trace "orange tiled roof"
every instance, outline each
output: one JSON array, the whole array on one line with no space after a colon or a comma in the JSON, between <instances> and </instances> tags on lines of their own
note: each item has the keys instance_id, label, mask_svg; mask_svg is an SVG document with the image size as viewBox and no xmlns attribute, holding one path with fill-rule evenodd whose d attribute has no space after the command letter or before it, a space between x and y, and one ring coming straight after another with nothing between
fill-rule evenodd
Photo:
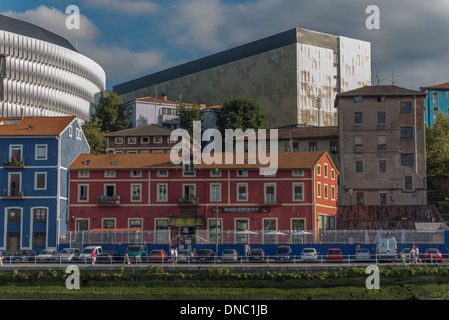
<instances>
[{"instance_id":1,"label":"orange tiled roof","mask_svg":"<svg viewBox=\"0 0 449 320\"><path fill-rule=\"evenodd\" d=\"M446 82L438 84L434 85L431 85L419 88L422 90L429 89L449 89L449 82Z\"/></svg>"},{"instance_id":2,"label":"orange tiled roof","mask_svg":"<svg viewBox=\"0 0 449 320\"><path fill-rule=\"evenodd\" d=\"M74 116L65 116L63 117L34 117L12 118L0 118L0 135L26 136L35 135L47 135L54 136L58 135L67 128L68 125L73 122L77 118Z\"/></svg>"},{"instance_id":3,"label":"orange tiled roof","mask_svg":"<svg viewBox=\"0 0 449 320\"><path fill-rule=\"evenodd\" d=\"M424 92L411 90L404 88L392 85L379 85L377 86L366 86L351 90L341 93L337 94L337 97L354 96L404 96L417 95L422 96L426 94Z\"/></svg>"},{"instance_id":4,"label":"orange tiled roof","mask_svg":"<svg viewBox=\"0 0 449 320\"><path fill-rule=\"evenodd\" d=\"M95 170L114 169L118 170L137 169L179 168L182 166L173 164L170 158L170 154L103 154L84 154L79 155L72 163L69 167L69 170L77 170L90 169ZM327 153L324 151L317 151L313 152L278 152L278 169L305 168L311 168ZM232 164L226 164L224 158L225 154L223 154L222 164L206 164L203 159L202 163L194 166L197 168L206 170L215 168L224 169L238 168L247 169L257 169L261 167L268 167L269 164L263 165L257 162L253 163L246 163L238 164L235 157L236 153L231 153L233 157Z\"/></svg>"}]
</instances>

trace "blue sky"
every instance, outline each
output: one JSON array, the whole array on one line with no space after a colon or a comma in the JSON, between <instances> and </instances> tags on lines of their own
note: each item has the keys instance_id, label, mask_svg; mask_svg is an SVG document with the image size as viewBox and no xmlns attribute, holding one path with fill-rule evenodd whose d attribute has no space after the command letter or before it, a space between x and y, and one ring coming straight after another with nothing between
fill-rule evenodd
<instances>
[{"instance_id":1,"label":"blue sky","mask_svg":"<svg viewBox=\"0 0 449 320\"><path fill-rule=\"evenodd\" d=\"M372 75L378 73L382 84L390 84L392 72L397 85L416 90L421 86L449 81L447 65L449 58L449 0L412 1L408 0L188 0L23 0L12 1L0 0L0 13L39 25L68 39L82 53L99 63L106 71L108 88L126 81L198 58L297 27L369 41L372 49ZM69 30L65 27L66 7L73 4L79 8L81 17L79 30ZM364 23L369 16L365 11L369 5L377 5L380 10L380 30L368 30Z\"/></svg>"}]
</instances>

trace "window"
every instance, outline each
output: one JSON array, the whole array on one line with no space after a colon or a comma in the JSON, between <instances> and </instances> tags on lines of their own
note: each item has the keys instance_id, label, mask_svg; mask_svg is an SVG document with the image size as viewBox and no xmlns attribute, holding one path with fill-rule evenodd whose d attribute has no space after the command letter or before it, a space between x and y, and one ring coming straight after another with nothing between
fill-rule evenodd
<instances>
[{"instance_id":1,"label":"window","mask_svg":"<svg viewBox=\"0 0 449 320\"><path fill-rule=\"evenodd\" d=\"M247 188L247 184L237 184L237 201L247 201L248 199Z\"/></svg>"},{"instance_id":2,"label":"window","mask_svg":"<svg viewBox=\"0 0 449 320\"><path fill-rule=\"evenodd\" d=\"M331 179L334 180L335 180L335 170L333 169L331 169Z\"/></svg>"},{"instance_id":3,"label":"window","mask_svg":"<svg viewBox=\"0 0 449 320\"><path fill-rule=\"evenodd\" d=\"M157 187L158 193L157 200L160 201L166 201L168 200L167 193L168 189L168 185L166 184L158 184Z\"/></svg>"},{"instance_id":4,"label":"window","mask_svg":"<svg viewBox=\"0 0 449 320\"><path fill-rule=\"evenodd\" d=\"M413 190L413 180L412 176L405 176L404 178L405 186L405 190Z\"/></svg>"},{"instance_id":5,"label":"window","mask_svg":"<svg viewBox=\"0 0 449 320\"><path fill-rule=\"evenodd\" d=\"M88 201L88 185L79 185L78 190L78 201Z\"/></svg>"},{"instance_id":6,"label":"window","mask_svg":"<svg viewBox=\"0 0 449 320\"><path fill-rule=\"evenodd\" d=\"M136 144L137 139L135 138L137 137L129 137L128 139L128 143L131 144Z\"/></svg>"},{"instance_id":7,"label":"window","mask_svg":"<svg viewBox=\"0 0 449 320\"><path fill-rule=\"evenodd\" d=\"M71 125L69 128L69 137L72 137L73 133L73 128Z\"/></svg>"},{"instance_id":8,"label":"window","mask_svg":"<svg viewBox=\"0 0 449 320\"><path fill-rule=\"evenodd\" d=\"M133 109L134 108L130 107L128 109L128 114L131 115L133 114Z\"/></svg>"},{"instance_id":9,"label":"window","mask_svg":"<svg viewBox=\"0 0 449 320\"><path fill-rule=\"evenodd\" d=\"M196 195L195 189L195 185L183 185L183 197L186 201L187 200L195 199Z\"/></svg>"},{"instance_id":10,"label":"window","mask_svg":"<svg viewBox=\"0 0 449 320\"><path fill-rule=\"evenodd\" d=\"M413 165L413 154L411 153L403 153L405 154L401 154L401 165L405 166L412 165Z\"/></svg>"},{"instance_id":11,"label":"window","mask_svg":"<svg viewBox=\"0 0 449 320\"><path fill-rule=\"evenodd\" d=\"M144 144L149 144L149 137L142 137L141 139L141 143Z\"/></svg>"},{"instance_id":12,"label":"window","mask_svg":"<svg viewBox=\"0 0 449 320\"><path fill-rule=\"evenodd\" d=\"M102 228L107 229L114 229L115 227L115 219L103 219L102 222Z\"/></svg>"},{"instance_id":13,"label":"window","mask_svg":"<svg viewBox=\"0 0 449 320\"><path fill-rule=\"evenodd\" d=\"M115 186L116 185L105 185L104 188L104 192L105 190L104 194L109 197L112 197L116 195Z\"/></svg>"},{"instance_id":14,"label":"window","mask_svg":"<svg viewBox=\"0 0 449 320\"><path fill-rule=\"evenodd\" d=\"M22 146L20 145L13 145L11 146L10 147L10 161L17 161L22 162Z\"/></svg>"},{"instance_id":15,"label":"window","mask_svg":"<svg viewBox=\"0 0 449 320\"><path fill-rule=\"evenodd\" d=\"M432 101L434 104L438 104L439 99L438 98L438 92L434 92L436 91L432 92Z\"/></svg>"},{"instance_id":16,"label":"window","mask_svg":"<svg viewBox=\"0 0 449 320\"><path fill-rule=\"evenodd\" d=\"M330 152L333 153L337 153L338 149L337 151L338 147L338 143L335 141L331 141L330 144Z\"/></svg>"},{"instance_id":17,"label":"window","mask_svg":"<svg viewBox=\"0 0 449 320\"><path fill-rule=\"evenodd\" d=\"M356 204L359 205L364 205L364 193L361 192L357 192L356 195Z\"/></svg>"},{"instance_id":18,"label":"window","mask_svg":"<svg viewBox=\"0 0 449 320\"><path fill-rule=\"evenodd\" d=\"M324 164L324 177L326 177L327 179L328 175L328 165L326 164Z\"/></svg>"},{"instance_id":19,"label":"window","mask_svg":"<svg viewBox=\"0 0 449 320\"><path fill-rule=\"evenodd\" d=\"M131 187L131 201L141 201L141 184L132 184Z\"/></svg>"},{"instance_id":20,"label":"window","mask_svg":"<svg viewBox=\"0 0 449 320\"><path fill-rule=\"evenodd\" d=\"M184 169L183 173L184 175L188 175L190 176L195 175L194 168L194 164L192 163L185 163L184 165Z\"/></svg>"},{"instance_id":21,"label":"window","mask_svg":"<svg viewBox=\"0 0 449 320\"><path fill-rule=\"evenodd\" d=\"M411 113L412 111L412 103L410 102L401 102L400 105L400 113Z\"/></svg>"},{"instance_id":22,"label":"window","mask_svg":"<svg viewBox=\"0 0 449 320\"><path fill-rule=\"evenodd\" d=\"M355 163L355 168L357 173L362 173L363 171L363 160L356 160Z\"/></svg>"},{"instance_id":23,"label":"window","mask_svg":"<svg viewBox=\"0 0 449 320\"><path fill-rule=\"evenodd\" d=\"M354 98L354 103L359 103L363 101L363 98L361 96L357 96L355 97Z\"/></svg>"},{"instance_id":24,"label":"window","mask_svg":"<svg viewBox=\"0 0 449 320\"><path fill-rule=\"evenodd\" d=\"M363 136L361 135L358 135L354 136L354 147L363 147Z\"/></svg>"},{"instance_id":25,"label":"window","mask_svg":"<svg viewBox=\"0 0 449 320\"><path fill-rule=\"evenodd\" d=\"M401 127L400 130L401 138L413 138L413 127Z\"/></svg>"},{"instance_id":26,"label":"window","mask_svg":"<svg viewBox=\"0 0 449 320\"><path fill-rule=\"evenodd\" d=\"M377 124L386 124L386 112L377 112Z\"/></svg>"},{"instance_id":27,"label":"window","mask_svg":"<svg viewBox=\"0 0 449 320\"><path fill-rule=\"evenodd\" d=\"M123 144L123 138L121 137L115 137L115 144Z\"/></svg>"},{"instance_id":28,"label":"window","mask_svg":"<svg viewBox=\"0 0 449 320\"><path fill-rule=\"evenodd\" d=\"M248 176L248 174L247 170L237 170L237 176L240 177L244 177Z\"/></svg>"},{"instance_id":29,"label":"window","mask_svg":"<svg viewBox=\"0 0 449 320\"><path fill-rule=\"evenodd\" d=\"M166 170L159 170L157 174L158 177L168 177L168 171Z\"/></svg>"},{"instance_id":30,"label":"window","mask_svg":"<svg viewBox=\"0 0 449 320\"><path fill-rule=\"evenodd\" d=\"M265 184L264 190L265 192L265 203L276 203L276 185L274 184Z\"/></svg>"},{"instance_id":31,"label":"window","mask_svg":"<svg viewBox=\"0 0 449 320\"><path fill-rule=\"evenodd\" d=\"M33 214L33 222L38 223L43 223L47 222L47 209L45 208L36 208L32 210Z\"/></svg>"},{"instance_id":32,"label":"window","mask_svg":"<svg viewBox=\"0 0 449 320\"><path fill-rule=\"evenodd\" d=\"M317 151L317 143L315 142L309 142L309 151Z\"/></svg>"},{"instance_id":33,"label":"window","mask_svg":"<svg viewBox=\"0 0 449 320\"><path fill-rule=\"evenodd\" d=\"M321 165L317 165L317 175L320 176L321 176Z\"/></svg>"},{"instance_id":34,"label":"window","mask_svg":"<svg viewBox=\"0 0 449 320\"><path fill-rule=\"evenodd\" d=\"M115 177L116 175L116 174L115 170L106 170L104 174L105 177Z\"/></svg>"},{"instance_id":35,"label":"window","mask_svg":"<svg viewBox=\"0 0 449 320\"><path fill-rule=\"evenodd\" d=\"M386 160L379 160L378 163L378 171L379 173L383 173L387 172L387 165Z\"/></svg>"},{"instance_id":36,"label":"window","mask_svg":"<svg viewBox=\"0 0 449 320\"><path fill-rule=\"evenodd\" d=\"M20 223L21 221L21 209L17 208L13 208L15 209L7 209L7 223Z\"/></svg>"},{"instance_id":37,"label":"window","mask_svg":"<svg viewBox=\"0 0 449 320\"><path fill-rule=\"evenodd\" d=\"M210 200L213 201L221 201L221 185L219 184L211 184L210 187Z\"/></svg>"},{"instance_id":38,"label":"window","mask_svg":"<svg viewBox=\"0 0 449 320\"><path fill-rule=\"evenodd\" d=\"M363 116L362 112L354 112L354 124L363 124Z\"/></svg>"},{"instance_id":39,"label":"window","mask_svg":"<svg viewBox=\"0 0 449 320\"><path fill-rule=\"evenodd\" d=\"M386 135L378 135L377 140L378 140L377 143L378 148L386 148Z\"/></svg>"},{"instance_id":40,"label":"window","mask_svg":"<svg viewBox=\"0 0 449 320\"><path fill-rule=\"evenodd\" d=\"M47 158L47 145L36 145L35 148L35 159L38 160L46 160Z\"/></svg>"},{"instance_id":41,"label":"window","mask_svg":"<svg viewBox=\"0 0 449 320\"><path fill-rule=\"evenodd\" d=\"M142 177L142 171L140 170L132 170L131 173L131 177Z\"/></svg>"},{"instance_id":42,"label":"window","mask_svg":"<svg viewBox=\"0 0 449 320\"><path fill-rule=\"evenodd\" d=\"M379 204L382 205L387 205L387 193L380 193L379 196Z\"/></svg>"},{"instance_id":43,"label":"window","mask_svg":"<svg viewBox=\"0 0 449 320\"><path fill-rule=\"evenodd\" d=\"M321 183L319 182L317 182L317 197L320 198L321 198Z\"/></svg>"},{"instance_id":44,"label":"window","mask_svg":"<svg viewBox=\"0 0 449 320\"><path fill-rule=\"evenodd\" d=\"M89 171L87 170L82 170L78 171L78 177L89 177Z\"/></svg>"},{"instance_id":45,"label":"window","mask_svg":"<svg viewBox=\"0 0 449 320\"><path fill-rule=\"evenodd\" d=\"M300 177L304 176L304 170L300 169L293 169L292 174L292 176L302 176Z\"/></svg>"},{"instance_id":46,"label":"window","mask_svg":"<svg viewBox=\"0 0 449 320\"><path fill-rule=\"evenodd\" d=\"M35 175L35 190L45 190L46 188L46 181L47 173L43 172L36 172Z\"/></svg>"},{"instance_id":47,"label":"window","mask_svg":"<svg viewBox=\"0 0 449 320\"><path fill-rule=\"evenodd\" d=\"M221 175L221 170L216 169L218 170L213 169L215 170L211 170L210 172L210 176L213 177L220 177Z\"/></svg>"},{"instance_id":48,"label":"window","mask_svg":"<svg viewBox=\"0 0 449 320\"><path fill-rule=\"evenodd\" d=\"M436 119L438 115L439 111L439 108L438 107L434 107L433 110L433 119Z\"/></svg>"},{"instance_id":49,"label":"window","mask_svg":"<svg viewBox=\"0 0 449 320\"><path fill-rule=\"evenodd\" d=\"M337 199L334 197L336 196L335 191L335 186L331 186L331 199L333 200Z\"/></svg>"},{"instance_id":50,"label":"window","mask_svg":"<svg viewBox=\"0 0 449 320\"><path fill-rule=\"evenodd\" d=\"M327 199L328 199L328 185L326 184L324 184L324 198Z\"/></svg>"},{"instance_id":51,"label":"window","mask_svg":"<svg viewBox=\"0 0 449 320\"><path fill-rule=\"evenodd\" d=\"M128 222L128 228L143 228L143 220L141 219L129 219Z\"/></svg>"},{"instance_id":52,"label":"window","mask_svg":"<svg viewBox=\"0 0 449 320\"><path fill-rule=\"evenodd\" d=\"M384 96L381 96L377 97L377 102L386 102L386 97Z\"/></svg>"},{"instance_id":53,"label":"window","mask_svg":"<svg viewBox=\"0 0 449 320\"><path fill-rule=\"evenodd\" d=\"M153 140L154 143L162 143L162 137L158 136L156 137L154 137Z\"/></svg>"},{"instance_id":54,"label":"window","mask_svg":"<svg viewBox=\"0 0 449 320\"><path fill-rule=\"evenodd\" d=\"M293 186L293 201L303 201L304 199L304 192L303 194L304 188L304 184L294 183Z\"/></svg>"}]
</instances>

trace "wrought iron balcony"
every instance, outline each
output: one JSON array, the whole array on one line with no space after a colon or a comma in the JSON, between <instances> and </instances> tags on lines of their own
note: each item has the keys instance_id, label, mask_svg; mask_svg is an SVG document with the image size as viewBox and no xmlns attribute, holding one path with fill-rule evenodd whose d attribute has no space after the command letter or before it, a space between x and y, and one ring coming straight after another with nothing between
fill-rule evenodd
<instances>
[{"instance_id":1,"label":"wrought iron balcony","mask_svg":"<svg viewBox=\"0 0 449 320\"><path fill-rule=\"evenodd\" d=\"M4 188L3 191L3 199L24 199L24 189L22 188Z\"/></svg>"},{"instance_id":2,"label":"wrought iron balcony","mask_svg":"<svg viewBox=\"0 0 449 320\"><path fill-rule=\"evenodd\" d=\"M119 195L110 196L102 195L101 196L97 196L97 206L119 206L120 204L121 199Z\"/></svg>"},{"instance_id":3,"label":"wrought iron balcony","mask_svg":"<svg viewBox=\"0 0 449 320\"><path fill-rule=\"evenodd\" d=\"M186 198L184 198L181 196L179 196L178 199L178 205L181 206L198 206L199 204L199 196L190 196Z\"/></svg>"},{"instance_id":4,"label":"wrought iron balcony","mask_svg":"<svg viewBox=\"0 0 449 320\"><path fill-rule=\"evenodd\" d=\"M25 168L25 158L20 159L22 160L16 159L11 159L5 158L3 168L6 169L16 169Z\"/></svg>"},{"instance_id":5,"label":"wrought iron balcony","mask_svg":"<svg viewBox=\"0 0 449 320\"><path fill-rule=\"evenodd\" d=\"M283 204L282 197L283 196L277 196L273 194L267 194L265 195L260 197L259 199L259 203L261 204L273 206L280 206Z\"/></svg>"}]
</instances>

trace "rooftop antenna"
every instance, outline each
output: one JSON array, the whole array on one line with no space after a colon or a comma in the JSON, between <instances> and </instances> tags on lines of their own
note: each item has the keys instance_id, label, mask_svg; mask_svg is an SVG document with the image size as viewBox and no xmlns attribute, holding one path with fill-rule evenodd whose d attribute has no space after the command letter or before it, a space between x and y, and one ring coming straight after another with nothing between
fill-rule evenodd
<instances>
[{"instance_id":1,"label":"rooftop antenna","mask_svg":"<svg viewBox=\"0 0 449 320\"><path fill-rule=\"evenodd\" d=\"M377 86L380 86L380 80L378 71L376 71L375 77L377 81Z\"/></svg>"},{"instance_id":2,"label":"rooftop antenna","mask_svg":"<svg viewBox=\"0 0 449 320\"><path fill-rule=\"evenodd\" d=\"M391 85L393 86L399 81L395 81L394 78L394 72L392 69L391 80Z\"/></svg>"}]
</instances>

